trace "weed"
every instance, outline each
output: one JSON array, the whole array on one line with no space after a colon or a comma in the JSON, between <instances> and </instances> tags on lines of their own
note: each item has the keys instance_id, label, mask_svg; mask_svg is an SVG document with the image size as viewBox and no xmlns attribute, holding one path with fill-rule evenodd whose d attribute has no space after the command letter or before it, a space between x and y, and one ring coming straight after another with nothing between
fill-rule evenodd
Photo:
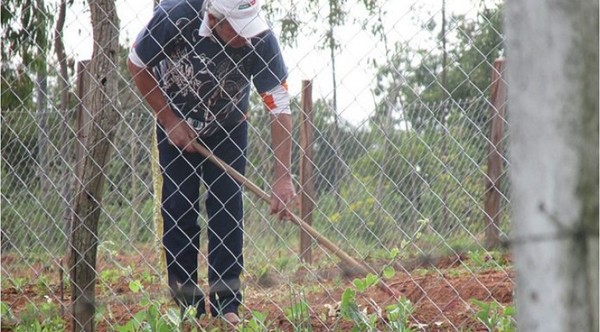
<instances>
[{"instance_id":1,"label":"weed","mask_svg":"<svg viewBox=\"0 0 600 332\"><path fill-rule=\"evenodd\" d=\"M148 271L143 271L141 274L141 281L146 284L153 284L157 282L158 280L158 276L155 275Z\"/></svg>"},{"instance_id":2,"label":"weed","mask_svg":"<svg viewBox=\"0 0 600 332\"><path fill-rule=\"evenodd\" d=\"M182 320L174 309L172 309L164 316L160 311L159 303L151 303L147 309L140 311L134 315L134 317L124 325L115 327L115 331L120 332L165 332L182 330L180 324Z\"/></svg>"},{"instance_id":3,"label":"weed","mask_svg":"<svg viewBox=\"0 0 600 332\"><path fill-rule=\"evenodd\" d=\"M114 331L121 332L161 332L184 331L184 325L187 321L194 326L189 329L185 328L185 331L198 332L198 327L195 320L196 310L194 307L190 306L181 314L179 310L174 308L169 308L164 315L161 311L161 304L157 301L151 301L144 295L140 303L147 308L136 313L132 319L128 321L125 325L117 326ZM139 293L144 291L142 283L138 280L133 280L129 282L129 289L134 293Z\"/></svg>"},{"instance_id":4,"label":"weed","mask_svg":"<svg viewBox=\"0 0 600 332\"><path fill-rule=\"evenodd\" d=\"M121 276L123 275L123 271L122 270L117 268L112 268L114 269L105 269L100 272L100 281L105 284L113 284L118 281Z\"/></svg>"},{"instance_id":5,"label":"weed","mask_svg":"<svg viewBox=\"0 0 600 332\"><path fill-rule=\"evenodd\" d=\"M269 325L266 322L267 315L261 312L255 311L251 311L251 319L243 321L241 325L236 329L240 332L255 332L270 331Z\"/></svg>"},{"instance_id":6,"label":"weed","mask_svg":"<svg viewBox=\"0 0 600 332\"><path fill-rule=\"evenodd\" d=\"M23 293L25 289L25 288L28 284L28 279L24 277L14 277L16 278L11 278L10 281L15 289L17 293Z\"/></svg>"},{"instance_id":7,"label":"weed","mask_svg":"<svg viewBox=\"0 0 600 332\"><path fill-rule=\"evenodd\" d=\"M502 260L501 253L496 251L475 250L468 252L468 256L472 266L477 269L485 270L502 268Z\"/></svg>"},{"instance_id":8,"label":"weed","mask_svg":"<svg viewBox=\"0 0 600 332\"><path fill-rule=\"evenodd\" d=\"M50 282L48 276L44 275L40 275L37 279L35 285L36 292L39 294L46 294L50 292Z\"/></svg>"},{"instance_id":9,"label":"weed","mask_svg":"<svg viewBox=\"0 0 600 332\"><path fill-rule=\"evenodd\" d=\"M118 254L117 250L115 249L116 245L113 241L103 241L98 245L97 249L98 255L99 258L103 258L107 260L112 260L112 258Z\"/></svg>"},{"instance_id":10,"label":"weed","mask_svg":"<svg viewBox=\"0 0 600 332\"><path fill-rule=\"evenodd\" d=\"M346 319L353 322L355 324L352 329L352 331L376 331L377 315L373 314L369 315L359 309L358 305L356 302L356 293L353 289L347 288L342 295L342 299L340 309L341 316Z\"/></svg>"},{"instance_id":11,"label":"weed","mask_svg":"<svg viewBox=\"0 0 600 332\"><path fill-rule=\"evenodd\" d=\"M409 320L414 310L412 303L406 298L402 297L396 304L393 304L386 307L386 311L391 331L404 332L409 332L414 330L409 326Z\"/></svg>"},{"instance_id":12,"label":"weed","mask_svg":"<svg viewBox=\"0 0 600 332\"><path fill-rule=\"evenodd\" d=\"M3 327L14 326L16 323L16 318L12 312L12 311L9 305L3 302L0 302L0 314L1 324Z\"/></svg>"},{"instance_id":13,"label":"weed","mask_svg":"<svg viewBox=\"0 0 600 332\"><path fill-rule=\"evenodd\" d=\"M50 301L36 305L29 303L21 314L18 325L16 327L15 332L37 331L50 332L55 332L64 331L65 327L65 323L63 319L60 315L58 306Z\"/></svg>"},{"instance_id":14,"label":"weed","mask_svg":"<svg viewBox=\"0 0 600 332\"><path fill-rule=\"evenodd\" d=\"M291 322L294 327L294 331L302 331L308 332L312 331L312 327L309 309L309 304L303 299L298 302L292 304L290 307L285 309L284 312L287 319Z\"/></svg>"},{"instance_id":15,"label":"weed","mask_svg":"<svg viewBox=\"0 0 600 332\"><path fill-rule=\"evenodd\" d=\"M479 309L476 314L477 319L484 324L489 331L508 332L512 332L516 330L515 323L513 319L515 312L514 307L510 306L504 307L495 302L485 302L474 299L471 299L471 302L476 305Z\"/></svg>"},{"instance_id":16,"label":"weed","mask_svg":"<svg viewBox=\"0 0 600 332\"><path fill-rule=\"evenodd\" d=\"M363 279L358 278L353 281L354 286L361 292L363 292L368 288L376 284L379 280L379 278L371 273L369 273L366 277L362 278Z\"/></svg>"}]
</instances>

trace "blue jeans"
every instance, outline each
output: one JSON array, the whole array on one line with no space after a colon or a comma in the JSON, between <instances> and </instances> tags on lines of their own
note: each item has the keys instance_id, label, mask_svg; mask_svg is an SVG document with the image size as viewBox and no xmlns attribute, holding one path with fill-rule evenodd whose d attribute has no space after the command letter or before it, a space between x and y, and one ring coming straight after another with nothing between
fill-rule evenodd
<instances>
[{"instance_id":1,"label":"blue jeans","mask_svg":"<svg viewBox=\"0 0 600 332\"><path fill-rule=\"evenodd\" d=\"M196 306L199 316L205 313L205 296L197 285L200 232L201 228L198 222L200 202L199 190L202 183L207 189L205 204L208 220L208 280L210 288L209 299L211 314L215 316L231 312L236 313L241 302L240 275L243 268L243 210L241 185L210 161L196 153L183 152L169 144L164 132L159 125L157 132L160 163L163 181L162 192L163 242L165 251L168 274L168 281L172 295L181 307ZM226 132L222 131L200 141L217 156L241 173L245 173L247 140L247 123L243 122Z\"/></svg>"}]
</instances>

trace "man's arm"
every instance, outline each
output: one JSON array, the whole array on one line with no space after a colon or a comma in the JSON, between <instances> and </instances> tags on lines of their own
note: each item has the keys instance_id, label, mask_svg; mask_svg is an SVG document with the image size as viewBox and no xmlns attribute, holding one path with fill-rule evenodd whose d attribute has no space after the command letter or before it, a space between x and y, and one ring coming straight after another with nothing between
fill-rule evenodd
<instances>
[{"instance_id":1,"label":"man's arm","mask_svg":"<svg viewBox=\"0 0 600 332\"><path fill-rule=\"evenodd\" d=\"M166 101L165 95L158 85L158 83L155 77L148 68L143 68L136 65L128 59L128 69L132 76L133 80L141 94L149 105L154 111L157 117L157 121L162 125L166 132L170 143L189 152L195 152L191 144L196 138L196 132L182 119L176 116Z\"/></svg>"},{"instance_id":2,"label":"man's arm","mask_svg":"<svg viewBox=\"0 0 600 332\"><path fill-rule=\"evenodd\" d=\"M289 209L291 209L296 196L292 180L291 163L292 137L291 138L292 126L292 118L290 114L278 114L276 115L271 115L271 126L272 146L274 150L274 176L272 188L271 203L271 214L275 214L281 219L289 219L290 215Z\"/></svg>"}]
</instances>

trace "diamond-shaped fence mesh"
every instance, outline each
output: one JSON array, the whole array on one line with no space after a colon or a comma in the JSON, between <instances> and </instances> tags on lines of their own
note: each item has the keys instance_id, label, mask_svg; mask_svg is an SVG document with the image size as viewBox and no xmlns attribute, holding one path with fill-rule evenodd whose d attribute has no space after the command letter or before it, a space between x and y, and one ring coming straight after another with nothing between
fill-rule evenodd
<instances>
[{"instance_id":1,"label":"diamond-shaped fence mesh","mask_svg":"<svg viewBox=\"0 0 600 332\"><path fill-rule=\"evenodd\" d=\"M222 229L219 217L209 220L208 214L236 214L223 208L224 202L203 204L216 196L199 184L191 201L179 194L180 182L168 203L189 208L176 217L160 210L163 182L158 161L155 113L135 85L125 63L133 40L152 17L153 3L117 1L120 47L118 61L108 70L118 73L109 111L118 113L117 124L111 128L93 127L103 113L90 106L92 91L107 84L89 65L94 42L88 4L103 6L103 1L67 2L62 19L60 1L7 2L3 7L1 148L2 250L2 328L17 330L43 326L50 331L80 329L90 322L79 322L73 291L89 288L73 280L72 251L95 252L95 261L79 262L93 271L95 300L90 307L97 331L216 330L228 328L222 320L180 311L169 290L167 271L196 260L193 254L181 254L178 260L169 264L162 246L165 214L177 222L168 232L183 232L177 243L190 242L179 219L190 214L200 227L197 282L208 298L220 285L243 294L238 312L243 321L235 329L246 331L372 331L457 331L512 328L513 274L509 253L501 246L510 226L510 204L506 174L510 166L504 147L509 120L504 116L506 86L501 74L503 64L502 1L358 1L314 0L305 2L265 1L261 4L279 44L286 67L292 120L291 173L302 204L292 211L309 223L317 233L366 267L370 275L361 274L336 252L315 238L305 242L297 225L270 216L270 206L246 187L243 191L243 262L239 289L222 278L237 261L209 253L235 254L235 249L218 246L235 229L225 229L209 249L207 237L215 237L210 229ZM271 140L271 115L250 83L246 179L271 194L274 174L274 147ZM100 205L98 228L87 248L72 246L76 196L83 194ZM80 175L90 152L105 143L110 153L101 169L105 180L99 194L83 190ZM230 82L214 76L220 95L232 100ZM185 88L200 96L202 88L180 72ZM65 59L60 62L60 44L55 41L55 27L60 27ZM216 265L232 264L209 274L208 259ZM216 59L195 53L189 57L202 60L205 65ZM111 140L93 140L98 129ZM206 168L187 161L206 177ZM180 280L175 289L185 289L186 280ZM182 175L187 171L177 168L171 174ZM203 179L216 192L219 186ZM210 104L200 97L199 105Z\"/></svg>"}]
</instances>

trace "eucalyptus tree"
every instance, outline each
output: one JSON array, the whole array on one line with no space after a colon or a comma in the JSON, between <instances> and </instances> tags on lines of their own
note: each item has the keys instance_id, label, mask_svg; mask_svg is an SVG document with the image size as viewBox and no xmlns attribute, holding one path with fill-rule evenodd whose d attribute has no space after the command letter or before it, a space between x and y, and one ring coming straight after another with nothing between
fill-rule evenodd
<instances>
[{"instance_id":1,"label":"eucalyptus tree","mask_svg":"<svg viewBox=\"0 0 600 332\"><path fill-rule=\"evenodd\" d=\"M28 136L24 147L17 145L5 151L3 146L3 156L8 163L8 167L22 168L11 163L16 158L21 158L28 154L36 156L36 161L29 159L29 163L40 165L35 170L36 176L43 187L48 187L47 178L44 173L47 165L45 150L47 142L45 132L47 121L47 53L50 48L48 34L51 16L47 7L43 0L7 0L2 2L1 9L2 44L1 48L2 62L2 98L3 128L9 121L11 111L29 112L36 106L38 114L32 118L37 122L38 132L38 138ZM12 135L17 137L20 133L11 129L6 132L2 130L4 137ZM24 178L28 177L31 181L31 174L22 174L16 173ZM33 166L22 166L27 170L33 170ZM8 143L13 142L10 138Z\"/></svg>"},{"instance_id":2,"label":"eucalyptus tree","mask_svg":"<svg viewBox=\"0 0 600 332\"><path fill-rule=\"evenodd\" d=\"M398 42L394 48L394 54L389 58L389 62L379 67L377 77L377 93L386 103L393 102L401 103L407 109L401 110L413 129L420 130L433 127L438 119L418 110L417 104L426 105L442 101L447 94L451 100L462 100L489 97L493 62L504 53L504 40L502 22L502 11L503 5L499 4L491 8L484 6L479 10L475 19L471 19L463 15L453 15L448 19L446 37L448 44L447 55L449 64L444 68L444 52L430 48L414 48L408 43ZM480 125L485 124L485 117L481 114L469 114L469 117L475 120L475 124ZM434 41L438 39L435 22L431 22L427 27ZM400 83L390 78L399 73L402 78ZM441 76L445 69L446 78L445 88L442 84Z\"/></svg>"},{"instance_id":3,"label":"eucalyptus tree","mask_svg":"<svg viewBox=\"0 0 600 332\"><path fill-rule=\"evenodd\" d=\"M386 133L385 126L392 126L396 130L411 133L389 136L405 140L394 143L402 151L407 143L413 146L426 146L420 155L410 153L402 155L404 167L409 167L413 170L400 178L393 175L395 170L383 168L385 175L380 177L379 188L388 180L395 184L396 188L409 188L401 194L417 206L427 208L420 211L426 217L436 216L442 211L437 221L446 219L443 212L448 206L454 214L468 220L473 214L467 204L481 190L473 175L479 172L486 153L484 136L488 113L485 101L490 94L491 76L493 61L503 54L502 4L489 7L483 1L475 18L459 15L450 16L448 20L442 19L442 26L432 18L421 24L425 32L429 32L430 40L427 47L413 47L410 42L400 41L386 48L386 63L376 63L377 77L374 93L378 102L371 120L372 127ZM384 165L389 165L384 154L375 157ZM454 189L459 195L448 195ZM463 199L462 192L471 197ZM390 140L384 140L380 147ZM417 18L428 17L421 14Z\"/></svg>"}]
</instances>

